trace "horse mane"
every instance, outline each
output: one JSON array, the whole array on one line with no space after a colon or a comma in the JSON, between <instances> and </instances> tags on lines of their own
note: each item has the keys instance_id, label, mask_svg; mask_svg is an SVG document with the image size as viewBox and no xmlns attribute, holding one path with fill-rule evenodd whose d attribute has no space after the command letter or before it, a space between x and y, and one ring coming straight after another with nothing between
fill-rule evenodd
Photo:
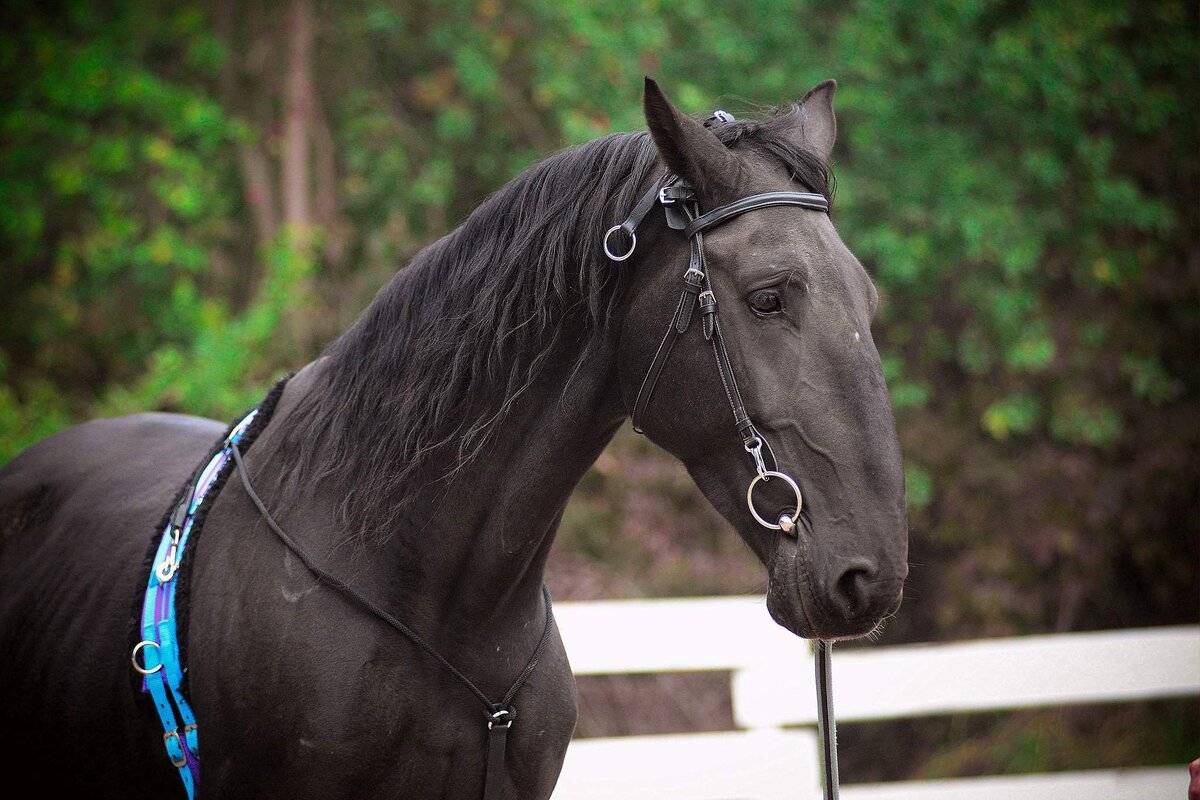
<instances>
[{"instance_id":1,"label":"horse mane","mask_svg":"<svg viewBox=\"0 0 1200 800\"><path fill-rule=\"evenodd\" d=\"M606 330L623 293L625 270L605 257L600 246L605 231L629 212L656 166L657 152L647 132L613 134L557 154L533 166L485 200L458 228L424 249L380 291L354 324L326 349L316 387L296 406L281 454L285 486L295 489L304 481L335 480L342 494L338 513L350 536L377 541L387 537L419 489L447 475L428 469L434 453L449 455L452 473L478 456L516 401L528 389L559 342L565 322L572 314L584 321L587 333L579 357L586 357L587 343ZM804 111L792 104L761 121L741 121L718 126L713 132L730 148L755 151L782 164L807 190L831 195L831 176L826 164L788 139L787 131Z\"/></svg>"}]
</instances>

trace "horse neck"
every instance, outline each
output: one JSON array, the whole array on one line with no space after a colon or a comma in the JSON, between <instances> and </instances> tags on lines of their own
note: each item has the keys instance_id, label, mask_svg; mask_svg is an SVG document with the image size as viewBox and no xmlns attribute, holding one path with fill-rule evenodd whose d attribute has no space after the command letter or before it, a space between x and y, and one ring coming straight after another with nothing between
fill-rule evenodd
<instances>
[{"instance_id":1,"label":"horse neck","mask_svg":"<svg viewBox=\"0 0 1200 800\"><path fill-rule=\"evenodd\" d=\"M494 441L481 455L457 472L431 506L431 514L398 543L406 552L416 551L428 591L443 594L447 612L473 619L502 611L510 603L539 602L545 560L570 494L626 416L618 393L614 354L596 349L582 363L568 357L557 359L503 420Z\"/></svg>"},{"instance_id":2,"label":"horse neck","mask_svg":"<svg viewBox=\"0 0 1200 800\"><path fill-rule=\"evenodd\" d=\"M402 612L420 629L462 630L464 622L476 627L491 620L528 621L530 610L539 608L545 561L564 508L572 491L626 417L616 380L615 345L596 338L584 358L565 345L503 419L487 449L446 478L423 488L404 520L380 543L339 546L335 490L322 484L304 501L291 504L288 515L300 526L301 536L338 574L353 575L356 587ZM321 362L314 362L290 380L276 415L286 427L286 417L306 392L319 390ZM559 341L580 341L580 336L560 336Z\"/></svg>"}]
</instances>

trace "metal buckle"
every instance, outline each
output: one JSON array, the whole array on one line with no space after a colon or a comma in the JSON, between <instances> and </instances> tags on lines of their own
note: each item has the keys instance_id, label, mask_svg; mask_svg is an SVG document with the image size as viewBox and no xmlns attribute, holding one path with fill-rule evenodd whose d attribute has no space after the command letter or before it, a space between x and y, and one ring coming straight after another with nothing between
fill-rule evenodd
<instances>
[{"instance_id":1,"label":"metal buckle","mask_svg":"<svg viewBox=\"0 0 1200 800\"><path fill-rule=\"evenodd\" d=\"M658 193L658 199L660 204L668 206L678 202L690 199L694 197L694 193L689 185L678 183L674 183L660 189Z\"/></svg>"},{"instance_id":2,"label":"metal buckle","mask_svg":"<svg viewBox=\"0 0 1200 800\"><path fill-rule=\"evenodd\" d=\"M150 640L144 640L135 645L131 654L131 662L134 669L141 674L146 675L154 674L163 668L161 661L152 669L147 669L138 662L138 654L143 648L153 646L157 652L160 647L158 642Z\"/></svg>"},{"instance_id":3,"label":"metal buckle","mask_svg":"<svg viewBox=\"0 0 1200 800\"><path fill-rule=\"evenodd\" d=\"M168 552L164 560L156 569L156 574L161 583L165 583L171 580L180 567L180 563L176 558L178 551L178 547L181 535L181 527L173 525L171 537L172 542Z\"/></svg>"},{"instance_id":4,"label":"metal buckle","mask_svg":"<svg viewBox=\"0 0 1200 800\"><path fill-rule=\"evenodd\" d=\"M172 730L164 733L163 738L167 754L173 766L177 768L183 768L187 766L186 747L177 730ZM170 740L172 736L178 744L181 755L177 758L171 753Z\"/></svg>"},{"instance_id":5,"label":"metal buckle","mask_svg":"<svg viewBox=\"0 0 1200 800\"><path fill-rule=\"evenodd\" d=\"M753 457L758 474L756 480L760 478L765 481L769 481L769 476L776 473L769 472L766 468L762 453L763 440L759 437L755 436L750 444L744 444L744 449Z\"/></svg>"}]
</instances>

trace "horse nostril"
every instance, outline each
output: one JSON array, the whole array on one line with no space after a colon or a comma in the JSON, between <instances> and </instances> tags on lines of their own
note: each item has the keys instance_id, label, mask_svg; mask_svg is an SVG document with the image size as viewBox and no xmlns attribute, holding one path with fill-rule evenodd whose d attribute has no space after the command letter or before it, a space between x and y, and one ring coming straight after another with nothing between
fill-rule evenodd
<instances>
[{"instance_id":1,"label":"horse nostril","mask_svg":"<svg viewBox=\"0 0 1200 800\"><path fill-rule=\"evenodd\" d=\"M837 579L835 585L835 594L841 602L847 613L847 617L852 618L864 615L872 605L872 599L870 595L871 582L874 575L874 569L868 564L858 564L845 570Z\"/></svg>"}]
</instances>

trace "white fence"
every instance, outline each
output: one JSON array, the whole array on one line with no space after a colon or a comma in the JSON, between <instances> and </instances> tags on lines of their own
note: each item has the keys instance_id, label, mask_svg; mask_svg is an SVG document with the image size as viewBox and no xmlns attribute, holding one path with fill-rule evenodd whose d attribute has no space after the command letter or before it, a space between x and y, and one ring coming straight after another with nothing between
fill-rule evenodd
<instances>
[{"instance_id":1,"label":"white fence","mask_svg":"<svg viewBox=\"0 0 1200 800\"><path fill-rule=\"evenodd\" d=\"M760 598L734 598L564 603L556 607L563 638L576 675L652 673L704 670L731 670L734 721L743 731L576 740L571 744L554 800L803 800L820 797L813 659L809 645L773 624ZM1200 695L1200 625L1120 631L1020 637L945 644L834 650L833 680L837 718L843 722L1008 709ZM972 800L1158 800L1178 800L1186 794L1187 768L1179 766L842 786L844 800L944 800L968 797Z\"/></svg>"}]
</instances>

